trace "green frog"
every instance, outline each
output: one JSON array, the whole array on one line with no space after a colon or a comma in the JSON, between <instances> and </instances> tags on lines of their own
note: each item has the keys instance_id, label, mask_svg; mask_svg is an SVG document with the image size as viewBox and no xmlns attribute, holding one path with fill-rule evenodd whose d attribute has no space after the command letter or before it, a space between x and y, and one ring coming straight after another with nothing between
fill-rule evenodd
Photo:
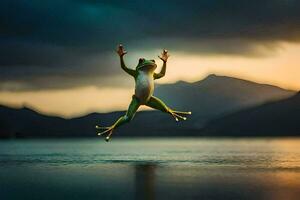
<instances>
[{"instance_id":1,"label":"green frog","mask_svg":"<svg viewBox=\"0 0 300 200\"><path fill-rule=\"evenodd\" d=\"M135 91L128 109L125 115L119 118L112 126L106 127L96 126L96 129L104 130L97 135L107 134L106 141L109 141L114 129L126 123L130 122L133 118L138 109L142 104L169 114L177 121L182 120L186 120L185 115L189 115L192 113L190 112L177 111L170 108L161 100L153 95L154 89L154 80L159 79L165 76L166 70L166 64L169 57L168 51L164 50L159 57L163 62L161 70L158 74L154 72L157 67L155 60L148 60L144 58L140 58L136 69L133 69L126 67L123 56L128 53L124 49L124 47L120 44L118 47L117 52L120 58L121 68L135 79Z\"/></svg>"}]
</instances>

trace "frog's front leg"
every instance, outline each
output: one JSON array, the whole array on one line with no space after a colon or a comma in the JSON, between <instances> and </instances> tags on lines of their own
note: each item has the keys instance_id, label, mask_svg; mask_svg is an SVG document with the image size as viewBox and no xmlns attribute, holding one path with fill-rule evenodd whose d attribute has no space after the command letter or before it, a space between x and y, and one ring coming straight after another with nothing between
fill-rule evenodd
<instances>
[{"instance_id":1,"label":"frog's front leg","mask_svg":"<svg viewBox=\"0 0 300 200\"><path fill-rule=\"evenodd\" d=\"M167 106L164 102L159 99L159 98L152 96L146 104L148 106L152 108L157 109L164 112L168 113L172 115L176 121L179 121L179 119L184 120L186 120L186 117L180 115L190 115L191 113L192 112L177 111L173 110Z\"/></svg>"},{"instance_id":2,"label":"frog's front leg","mask_svg":"<svg viewBox=\"0 0 300 200\"><path fill-rule=\"evenodd\" d=\"M163 65L160 72L158 73L154 73L153 77L155 78L153 79L159 79L165 76L166 70L166 64L168 59L170 55L169 55L167 50L166 49L162 52L161 56L157 56L163 61Z\"/></svg>"},{"instance_id":3,"label":"frog's front leg","mask_svg":"<svg viewBox=\"0 0 300 200\"><path fill-rule=\"evenodd\" d=\"M107 137L104 139L108 142L112 134L114 129L126 123L131 121L133 118L140 105L139 100L134 96L133 95L132 100L127 111L125 115L119 118L114 124L109 127L106 127L96 126L96 129L105 130L97 134L100 135L107 134Z\"/></svg>"}]
</instances>

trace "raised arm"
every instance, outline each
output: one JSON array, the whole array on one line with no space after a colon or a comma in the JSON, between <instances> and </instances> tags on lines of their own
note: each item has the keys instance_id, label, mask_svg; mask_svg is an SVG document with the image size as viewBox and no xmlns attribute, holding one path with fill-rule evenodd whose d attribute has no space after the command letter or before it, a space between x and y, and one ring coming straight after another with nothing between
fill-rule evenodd
<instances>
[{"instance_id":1,"label":"raised arm","mask_svg":"<svg viewBox=\"0 0 300 200\"><path fill-rule=\"evenodd\" d=\"M134 77L136 76L136 70L132 69L126 67L123 57L127 52L126 52L121 44L118 47L118 48L117 52L120 57L120 61L121 67L123 70L129 74Z\"/></svg>"},{"instance_id":2,"label":"raised arm","mask_svg":"<svg viewBox=\"0 0 300 200\"><path fill-rule=\"evenodd\" d=\"M163 61L163 65L160 72L158 73L154 73L154 79L158 79L164 77L166 72L166 65L168 58L171 55L169 55L167 50L163 50L162 54L160 55L162 56L157 56Z\"/></svg>"}]
</instances>

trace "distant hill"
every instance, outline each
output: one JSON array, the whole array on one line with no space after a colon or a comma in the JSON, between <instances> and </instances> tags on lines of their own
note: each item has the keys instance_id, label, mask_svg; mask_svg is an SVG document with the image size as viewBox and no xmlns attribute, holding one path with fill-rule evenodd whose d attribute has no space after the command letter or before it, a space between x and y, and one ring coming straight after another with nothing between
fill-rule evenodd
<instances>
[{"instance_id":1,"label":"distant hill","mask_svg":"<svg viewBox=\"0 0 300 200\"><path fill-rule=\"evenodd\" d=\"M202 134L209 135L224 135L241 136L239 135L248 136L266 136L270 135L275 136L300 136L300 92L290 98L278 101L271 102L260 106L247 109L241 111L212 121L208 125L203 131Z\"/></svg>"},{"instance_id":2,"label":"distant hill","mask_svg":"<svg viewBox=\"0 0 300 200\"><path fill-rule=\"evenodd\" d=\"M193 114L191 123L185 123L186 125L201 128L210 120L219 116L236 111L240 110L240 109L257 105L273 100L283 99L295 94L295 91L286 90L272 85L260 84L253 82L235 78L224 76L219 76L212 74L202 80L193 83L189 83L181 81L174 84L161 85L156 89L155 94L157 96L167 103L172 108L183 110L189 110L193 111Z\"/></svg>"},{"instance_id":3,"label":"distant hill","mask_svg":"<svg viewBox=\"0 0 300 200\"><path fill-rule=\"evenodd\" d=\"M293 91L285 90L274 86L261 84L234 78L222 76L211 75L206 78L195 83L179 82L172 84L158 86L155 94L174 109L192 111L193 115L186 121L179 123L175 122L169 115L156 111L150 111L138 112L133 121L129 124L119 128L115 134L119 134L123 136L172 136L199 135L199 132L205 125L209 121L229 113L237 111L251 106L260 105L266 102L287 98L296 93ZM0 106L0 137L71 137L96 136L94 126L98 124L106 126L111 124L120 116L124 114L125 111L108 113L94 113L81 117L70 119L65 119L58 117L46 116L38 113L28 108L16 109Z\"/></svg>"}]
</instances>

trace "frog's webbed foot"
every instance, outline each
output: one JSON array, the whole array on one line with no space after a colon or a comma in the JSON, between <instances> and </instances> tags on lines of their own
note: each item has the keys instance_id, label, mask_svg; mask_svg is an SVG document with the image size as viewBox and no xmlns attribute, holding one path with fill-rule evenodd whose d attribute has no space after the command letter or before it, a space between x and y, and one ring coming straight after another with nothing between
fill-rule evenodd
<instances>
[{"instance_id":1,"label":"frog's webbed foot","mask_svg":"<svg viewBox=\"0 0 300 200\"><path fill-rule=\"evenodd\" d=\"M103 131L98 133L99 136L106 134L107 134L106 138L104 139L108 142L110 139L111 134L112 136L113 130L115 127L113 126L108 127L104 127L96 126L95 128L99 130L105 130Z\"/></svg>"},{"instance_id":2,"label":"frog's webbed foot","mask_svg":"<svg viewBox=\"0 0 300 200\"><path fill-rule=\"evenodd\" d=\"M173 116L176 121L182 120L186 120L187 118L181 115L191 115L191 112L187 112L179 111L171 110L169 111L172 116Z\"/></svg>"}]
</instances>

